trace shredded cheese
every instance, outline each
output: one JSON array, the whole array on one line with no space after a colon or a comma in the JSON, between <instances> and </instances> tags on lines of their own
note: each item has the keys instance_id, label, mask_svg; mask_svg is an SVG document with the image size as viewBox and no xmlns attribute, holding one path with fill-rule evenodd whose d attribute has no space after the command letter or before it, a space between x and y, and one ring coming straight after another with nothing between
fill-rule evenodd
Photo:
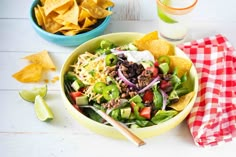
<instances>
[{"instance_id":1,"label":"shredded cheese","mask_svg":"<svg viewBox=\"0 0 236 157\"><path fill-rule=\"evenodd\" d=\"M94 86L96 82L106 82L106 66L104 60L104 58L100 57L102 58L97 59L99 56L95 54L92 54L88 52L85 52L85 53L78 56L78 59L76 64L72 65L73 68L74 66L74 71L78 78L79 79L86 85L88 85L87 89L86 87L85 96L86 94L89 98L89 100L97 100L99 103L102 96L101 94L97 94L94 92L93 91Z\"/></svg>"}]
</instances>

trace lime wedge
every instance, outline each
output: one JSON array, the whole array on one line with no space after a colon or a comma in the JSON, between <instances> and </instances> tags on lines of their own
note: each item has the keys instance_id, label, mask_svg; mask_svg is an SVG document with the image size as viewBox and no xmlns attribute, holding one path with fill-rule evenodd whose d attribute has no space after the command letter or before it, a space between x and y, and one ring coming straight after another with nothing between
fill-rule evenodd
<instances>
[{"instance_id":1,"label":"lime wedge","mask_svg":"<svg viewBox=\"0 0 236 157\"><path fill-rule=\"evenodd\" d=\"M45 85L41 87L34 87L33 89L29 90L23 90L19 91L19 95L25 100L30 102L34 102L35 101L35 97L38 95L42 96L40 97L45 97L47 93L47 85Z\"/></svg>"},{"instance_id":2,"label":"lime wedge","mask_svg":"<svg viewBox=\"0 0 236 157\"><path fill-rule=\"evenodd\" d=\"M37 95L35 99L34 107L37 118L42 121L48 121L53 119L54 118L53 113L44 99L39 95Z\"/></svg>"}]
</instances>

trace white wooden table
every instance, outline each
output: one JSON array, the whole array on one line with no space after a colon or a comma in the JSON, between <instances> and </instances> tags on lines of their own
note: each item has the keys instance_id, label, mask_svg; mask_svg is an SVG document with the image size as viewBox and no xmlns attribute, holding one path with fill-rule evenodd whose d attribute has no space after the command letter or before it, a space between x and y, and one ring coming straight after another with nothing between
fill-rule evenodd
<instances>
[{"instance_id":1,"label":"white wooden table","mask_svg":"<svg viewBox=\"0 0 236 157\"><path fill-rule=\"evenodd\" d=\"M236 141L210 148L200 148L194 145L191 135L185 122L181 123L178 127L166 133L156 137L145 139L147 143L145 146L137 147L128 141L124 140L116 140L98 135L81 126L68 114L63 105L59 90L59 82L48 84L48 90L47 101L50 105L55 115L55 119L49 123L40 122L36 117L34 112L33 105L22 100L17 92L22 89L28 89L35 86L39 86L41 84L24 84L18 82L10 76L28 63L20 58L29 54L40 51L44 49L48 50L56 63L58 70L54 73L50 73L51 77L59 75L60 68L68 55L74 48L63 47L55 45L44 40L35 33L29 22L29 6L33 0L1 0L0 3L0 100L0 157L22 157L29 156L33 157L90 156L102 157L109 156L178 156L205 157L212 156L216 157L227 156L235 154ZM200 0L193 14L191 26L192 39L196 39L221 33L225 35L236 48L236 1L232 0L223 1L221 0L207 1ZM113 0L116 4L110 25L105 33L128 31L142 32L146 33L157 29L158 25L156 18L156 11L155 0Z\"/></svg>"}]
</instances>

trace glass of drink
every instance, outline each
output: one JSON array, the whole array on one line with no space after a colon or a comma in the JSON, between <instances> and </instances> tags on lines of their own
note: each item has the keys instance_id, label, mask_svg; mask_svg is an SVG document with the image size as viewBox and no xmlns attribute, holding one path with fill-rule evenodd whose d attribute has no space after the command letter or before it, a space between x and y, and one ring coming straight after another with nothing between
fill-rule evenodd
<instances>
[{"instance_id":1,"label":"glass of drink","mask_svg":"<svg viewBox=\"0 0 236 157\"><path fill-rule=\"evenodd\" d=\"M184 41L188 34L187 22L189 18L189 14L196 5L198 0L156 0L157 4L157 8L159 32L161 37L166 39L171 42L179 42Z\"/></svg>"}]
</instances>

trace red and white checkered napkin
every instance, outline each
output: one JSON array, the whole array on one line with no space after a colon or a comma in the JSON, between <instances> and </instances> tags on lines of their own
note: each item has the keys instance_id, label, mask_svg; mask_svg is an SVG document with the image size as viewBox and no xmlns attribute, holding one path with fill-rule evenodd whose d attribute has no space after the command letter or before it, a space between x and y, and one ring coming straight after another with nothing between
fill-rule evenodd
<instances>
[{"instance_id":1,"label":"red and white checkered napkin","mask_svg":"<svg viewBox=\"0 0 236 157\"><path fill-rule=\"evenodd\" d=\"M220 35L215 35L217 36L210 37L179 45L179 48L183 50L191 59L195 65L198 73L199 81L199 89L197 98L193 108L191 112L187 118L187 122L196 145L204 147L217 145L223 142L227 142L232 140L236 135L236 51L224 36Z\"/></svg>"}]
</instances>

